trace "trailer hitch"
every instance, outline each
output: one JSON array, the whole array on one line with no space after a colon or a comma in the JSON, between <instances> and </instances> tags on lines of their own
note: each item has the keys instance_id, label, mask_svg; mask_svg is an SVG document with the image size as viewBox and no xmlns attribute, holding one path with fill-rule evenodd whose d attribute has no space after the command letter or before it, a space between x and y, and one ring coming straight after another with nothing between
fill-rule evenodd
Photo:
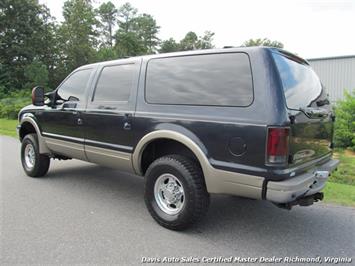
<instances>
[{"instance_id":1,"label":"trailer hitch","mask_svg":"<svg viewBox=\"0 0 355 266\"><path fill-rule=\"evenodd\" d=\"M312 195L301 197L291 202L287 203L275 203L275 204L277 207L289 210L291 210L293 206L299 205L300 206L309 206L313 204L315 202L322 201L324 197L324 196L323 192L318 192Z\"/></svg>"}]
</instances>

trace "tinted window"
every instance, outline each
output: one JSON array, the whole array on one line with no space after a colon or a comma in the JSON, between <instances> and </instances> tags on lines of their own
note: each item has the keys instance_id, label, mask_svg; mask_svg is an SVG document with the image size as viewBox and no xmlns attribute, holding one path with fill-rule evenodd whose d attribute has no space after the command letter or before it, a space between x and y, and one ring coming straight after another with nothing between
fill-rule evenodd
<instances>
[{"instance_id":1,"label":"tinted window","mask_svg":"<svg viewBox=\"0 0 355 266\"><path fill-rule=\"evenodd\" d=\"M322 87L320 80L310 66L299 63L288 58L282 55L273 53L273 56L280 74L282 82L287 105L288 108L294 109L298 109L302 107L306 107L310 105L313 101L317 99L321 93Z\"/></svg>"},{"instance_id":2,"label":"tinted window","mask_svg":"<svg viewBox=\"0 0 355 266\"><path fill-rule=\"evenodd\" d=\"M224 54L215 54L177 57L156 59L149 61L147 70L146 87L146 99L148 103L169 104L203 105L232 106L247 106L251 103L253 99L252 76L248 56L243 53L228 53Z\"/></svg>"},{"instance_id":3,"label":"tinted window","mask_svg":"<svg viewBox=\"0 0 355 266\"><path fill-rule=\"evenodd\" d=\"M129 64L125 65L108 66L103 68L96 86L94 101L128 101L132 87L133 83L134 75L134 64Z\"/></svg>"},{"instance_id":4,"label":"tinted window","mask_svg":"<svg viewBox=\"0 0 355 266\"><path fill-rule=\"evenodd\" d=\"M85 70L80 70L74 73L66 80L61 85L58 90L58 94L62 99L67 100L68 100L70 96L75 98L71 99L74 100L78 100L76 101L82 100L82 98L84 94L92 69L83 69Z\"/></svg>"}]
</instances>

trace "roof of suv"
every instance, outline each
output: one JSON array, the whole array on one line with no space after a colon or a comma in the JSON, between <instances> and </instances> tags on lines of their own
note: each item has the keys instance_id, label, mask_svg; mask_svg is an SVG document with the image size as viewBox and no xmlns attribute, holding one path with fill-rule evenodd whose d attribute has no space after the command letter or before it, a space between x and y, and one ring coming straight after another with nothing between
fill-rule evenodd
<instances>
[{"instance_id":1,"label":"roof of suv","mask_svg":"<svg viewBox=\"0 0 355 266\"><path fill-rule=\"evenodd\" d=\"M244 52L262 50L269 50L280 53L288 57L292 57L296 61L301 62L305 64L309 64L306 60L299 57L287 51L277 48L261 46L255 46L253 47L233 47L221 48L209 49L199 50L185 51L166 53L146 55L131 57L115 59L115 60L104 61L86 65L79 67L80 68L89 66L93 66L105 64L112 64L112 63L132 60L134 58L138 59L140 58L144 59L159 58L170 57L174 56L195 55L200 54L215 53L238 52Z\"/></svg>"}]
</instances>

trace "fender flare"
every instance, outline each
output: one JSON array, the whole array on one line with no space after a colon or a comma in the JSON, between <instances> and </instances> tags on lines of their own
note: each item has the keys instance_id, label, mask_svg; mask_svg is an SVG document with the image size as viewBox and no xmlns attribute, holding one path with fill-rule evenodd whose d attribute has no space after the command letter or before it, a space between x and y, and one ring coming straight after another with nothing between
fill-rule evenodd
<instances>
[{"instance_id":1,"label":"fender flare","mask_svg":"<svg viewBox=\"0 0 355 266\"><path fill-rule=\"evenodd\" d=\"M192 151L199 161L201 165L203 172L205 172L207 166L210 165L208 160L205 154L202 150L192 139L181 133L175 131L162 129L163 130L158 130L151 132L147 134L140 140L136 146L133 154L132 155L132 162L134 171L138 174L142 176L141 163L142 155L145 148L148 144L157 139L169 139L174 140L184 145Z\"/></svg>"},{"instance_id":2,"label":"fender flare","mask_svg":"<svg viewBox=\"0 0 355 266\"><path fill-rule=\"evenodd\" d=\"M152 141L160 138L171 139L181 143L191 150L197 158L201 166L205 180L207 191L210 193L219 193L236 195L258 199L261 199L262 186L264 179L263 177L231 172L214 168L210 163L206 155L198 144L186 135L175 131L162 129L151 132L144 136L138 143L132 155L132 166L136 174L142 175L141 164L142 154L146 146Z\"/></svg>"},{"instance_id":3,"label":"fender flare","mask_svg":"<svg viewBox=\"0 0 355 266\"><path fill-rule=\"evenodd\" d=\"M48 148L45 142L44 138L41 133L41 131L38 125L34 119L30 116L28 115L24 115L20 123L21 127L24 123L30 123L34 128L36 132L38 141L39 149L40 154L50 154L51 152Z\"/></svg>"}]
</instances>

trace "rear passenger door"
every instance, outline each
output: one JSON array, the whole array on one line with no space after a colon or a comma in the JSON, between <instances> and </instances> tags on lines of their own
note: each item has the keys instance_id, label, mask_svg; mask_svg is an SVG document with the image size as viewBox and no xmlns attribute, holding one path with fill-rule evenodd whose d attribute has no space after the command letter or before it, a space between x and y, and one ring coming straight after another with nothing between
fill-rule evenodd
<instances>
[{"instance_id":1,"label":"rear passenger door","mask_svg":"<svg viewBox=\"0 0 355 266\"><path fill-rule=\"evenodd\" d=\"M88 161L111 167L119 168L126 171L131 171L131 154L133 149L132 136L133 118L141 59L127 60L123 60L104 65L99 68L97 72L96 84L92 87L91 97L89 97L86 110L84 113L85 133L85 151Z\"/></svg>"}]
</instances>

